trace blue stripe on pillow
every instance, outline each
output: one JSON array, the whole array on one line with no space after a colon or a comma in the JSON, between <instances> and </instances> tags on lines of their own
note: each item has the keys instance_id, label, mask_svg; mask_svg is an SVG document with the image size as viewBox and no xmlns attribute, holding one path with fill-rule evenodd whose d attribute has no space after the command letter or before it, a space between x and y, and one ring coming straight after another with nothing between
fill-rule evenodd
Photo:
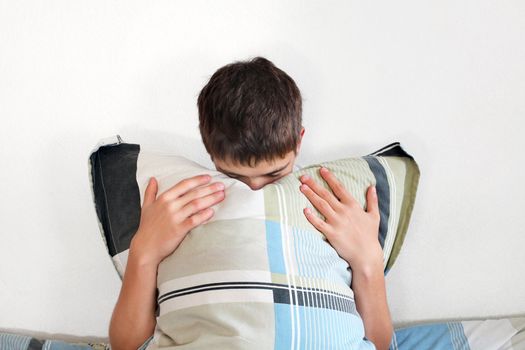
<instances>
[{"instance_id":1,"label":"blue stripe on pillow","mask_svg":"<svg viewBox=\"0 0 525 350\"><path fill-rule=\"evenodd\" d=\"M282 252L282 240L280 227L280 223L275 222L267 220L265 221L266 228L266 233L267 249L269 261L269 268L271 273L277 273L286 274L284 259Z\"/></svg>"}]
</instances>

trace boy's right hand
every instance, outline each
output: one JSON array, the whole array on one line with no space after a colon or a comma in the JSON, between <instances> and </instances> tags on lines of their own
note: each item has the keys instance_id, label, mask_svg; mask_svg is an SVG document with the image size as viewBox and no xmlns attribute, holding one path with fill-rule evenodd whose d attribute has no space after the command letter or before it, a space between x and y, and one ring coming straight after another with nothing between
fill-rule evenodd
<instances>
[{"instance_id":1,"label":"boy's right hand","mask_svg":"<svg viewBox=\"0 0 525 350\"><path fill-rule=\"evenodd\" d=\"M199 175L181 181L163 193L157 198L158 185L156 179L151 177L145 192L139 227L130 244L130 254L141 263L157 267L160 262L177 248L188 232L195 227L208 221L215 214L211 207L224 199L224 184L219 182L205 185L211 181L211 175Z\"/></svg>"}]
</instances>

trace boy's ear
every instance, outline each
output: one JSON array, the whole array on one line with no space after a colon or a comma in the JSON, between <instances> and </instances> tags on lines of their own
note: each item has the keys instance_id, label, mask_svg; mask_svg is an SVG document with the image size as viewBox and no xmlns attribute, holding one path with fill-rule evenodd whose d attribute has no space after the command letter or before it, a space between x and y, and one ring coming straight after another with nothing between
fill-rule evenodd
<instances>
[{"instance_id":1,"label":"boy's ear","mask_svg":"<svg viewBox=\"0 0 525 350\"><path fill-rule=\"evenodd\" d=\"M297 153L299 152L303 136L305 132L305 128L303 127L302 126L300 133L300 139L297 145L296 152Z\"/></svg>"}]
</instances>

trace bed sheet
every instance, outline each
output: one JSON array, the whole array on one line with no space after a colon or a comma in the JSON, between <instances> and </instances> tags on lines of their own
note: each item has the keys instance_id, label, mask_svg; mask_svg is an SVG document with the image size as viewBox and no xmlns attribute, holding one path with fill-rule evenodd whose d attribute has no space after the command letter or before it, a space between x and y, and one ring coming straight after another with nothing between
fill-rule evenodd
<instances>
[{"instance_id":1,"label":"bed sheet","mask_svg":"<svg viewBox=\"0 0 525 350\"><path fill-rule=\"evenodd\" d=\"M516 317L443 322L423 323L409 326L396 328L393 337L390 350L525 350L525 316L521 317ZM20 335L0 332L0 349L7 350L111 350L108 343L75 343L49 339L39 339L26 335ZM151 336L139 349L144 349L152 338Z\"/></svg>"}]
</instances>

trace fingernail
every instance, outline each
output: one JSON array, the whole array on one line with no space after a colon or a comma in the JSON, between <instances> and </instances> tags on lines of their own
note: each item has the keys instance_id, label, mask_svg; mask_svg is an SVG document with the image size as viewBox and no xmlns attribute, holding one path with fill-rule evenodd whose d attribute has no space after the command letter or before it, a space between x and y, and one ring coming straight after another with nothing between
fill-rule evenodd
<instances>
[{"instance_id":1,"label":"fingernail","mask_svg":"<svg viewBox=\"0 0 525 350\"><path fill-rule=\"evenodd\" d=\"M372 190L373 195L377 195L376 187L374 186L373 185Z\"/></svg>"},{"instance_id":2,"label":"fingernail","mask_svg":"<svg viewBox=\"0 0 525 350\"><path fill-rule=\"evenodd\" d=\"M307 189L309 187L307 185L303 184L300 186L301 191L303 191Z\"/></svg>"},{"instance_id":3,"label":"fingernail","mask_svg":"<svg viewBox=\"0 0 525 350\"><path fill-rule=\"evenodd\" d=\"M305 213L310 214L311 214L311 209L309 208L305 208Z\"/></svg>"},{"instance_id":4,"label":"fingernail","mask_svg":"<svg viewBox=\"0 0 525 350\"><path fill-rule=\"evenodd\" d=\"M328 173L328 169L324 167L321 167L320 170L320 172L325 174Z\"/></svg>"},{"instance_id":5,"label":"fingernail","mask_svg":"<svg viewBox=\"0 0 525 350\"><path fill-rule=\"evenodd\" d=\"M305 174L306 175L301 176L301 179L302 181L306 181L310 179L310 176Z\"/></svg>"}]
</instances>

